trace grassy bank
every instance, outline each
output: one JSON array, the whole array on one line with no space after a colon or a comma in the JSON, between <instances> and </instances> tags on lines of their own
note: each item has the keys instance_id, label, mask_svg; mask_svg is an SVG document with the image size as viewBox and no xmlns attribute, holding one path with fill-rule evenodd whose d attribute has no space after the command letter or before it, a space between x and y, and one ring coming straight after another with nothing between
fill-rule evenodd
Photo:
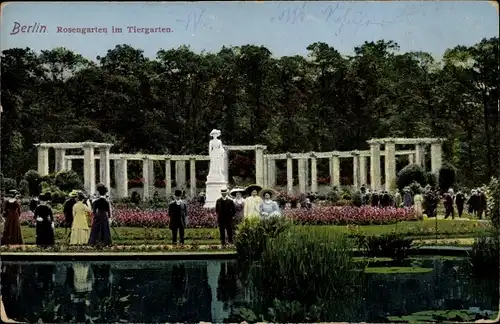
<instances>
[{"instance_id":1,"label":"grassy bank","mask_svg":"<svg viewBox=\"0 0 500 324\"><path fill-rule=\"evenodd\" d=\"M435 239L437 234L438 238L444 238L449 239L453 238L472 237L477 236L484 232L488 225L486 222L451 220L437 220L437 226L435 220L416 221L403 222L387 225L343 226L297 226L305 230L313 232L322 232L357 233L367 235L379 235L394 232L402 233L416 239ZM141 245L145 244L150 245L170 243L171 239L171 233L170 229L152 228L120 227L115 227L111 232L115 244L128 245ZM204 245L219 244L219 233L218 229L201 228L198 229L188 228L185 235L186 244L193 244ZM23 225L22 230L25 244L35 244L35 229ZM68 233L64 228L56 228L56 244L65 244Z\"/></svg>"}]
</instances>

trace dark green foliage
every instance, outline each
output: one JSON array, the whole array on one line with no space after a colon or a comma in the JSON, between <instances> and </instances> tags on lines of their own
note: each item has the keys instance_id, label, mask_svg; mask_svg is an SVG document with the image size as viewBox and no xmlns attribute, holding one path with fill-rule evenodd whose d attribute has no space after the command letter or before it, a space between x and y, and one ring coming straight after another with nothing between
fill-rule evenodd
<instances>
[{"instance_id":1,"label":"dark green foliage","mask_svg":"<svg viewBox=\"0 0 500 324\"><path fill-rule=\"evenodd\" d=\"M405 187L410 185L412 182L416 182L422 185L426 184L425 174L422 168L418 165L414 164L410 164L405 167L398 172L396 182L398 189L401 190Z\"/></svg>"},{"instance_id":2,"label":"dark green foliage","mask_svg":"<svg viewBox=\"0 0 500 324\"><path fill-rule=\"evenodd\" d=\"M62 48L50 49L39 54L28 48L16 48L3 51L1 61L2 104L3 108L1 141L2 167L5 176L19 180L24 173L36 164L36 149L33 144L41 142L80 142L88 140L113 143L113 152L134 153L207 154L207 135L214 126L221 129L225 141L235 145L265 144L274 153L367 149L366 139L386 137L441 137L446 139L443 150L445 160L452 161L461 173L459 180L469 187L485 182L499 170L493 157L498 156L498 110L494 103L498 101L498 38L489 38L469 46L458 46L447 51L441 61L437 61L427 52L400 52L397 44L387 40L367 42L356 47L351 56L344 55L327 43L317 42L307 47L307 56L275 57L269 49L257 44L223 48L215 53L195 53L186 46L157 51L154 59L146 57L142 50L126 45L117 45L94 63L78 54ZM230 175L245 178L253 177L254 155L241 153L241 157L231 156ZM140 177L141 165L130 163L129 179ZM327 176L327 167L320 171L322 177ZM199 171L198 180L206 177ZM473 64L461 64L465 60Z\"/></svg>"},{"instance_id":3,"label":"dark green foliage","mask_svg":"<svg viewBox=\"0 0 500 324\"><path fill-rule=\"evenodd\" d=\"M436 175L434 173L430 172L426 172L425 175L425 184L428 185L433 186L431 187L436 187L437 183Z\"/></svg>"},{"instance_id":4,"label":"dark green foliage","mask_svg":"<svg viewBox=\"0 0 500 324\"><path fill-rule=\"evenodd\" d=\"M40 193L41 188L40 186L41 180L42 182L41 177L39 173L35 170L30 170L25 173L24 178L28 183L29 187L29 194L32 196L38 196Z\"/></svg>"},{"instance_id":5,"label":"dark green foliage","mask_svg":"<svg viewBox=\"0 0 500 324\"><path fill-rule=\"evenodd\" d=\"M446 164L439 170L439 177L438 175L439 183L439 187L442 192L444 192L453 187L456 181L456 171L455 169L452 165Z\"/></svg>"},{"instance_id":6,"label":"dark green foliage","mask_svg":"<svg viewBox=\"0 0 500 324\"><path fill-rule=\"evenodd\" d=\"M235 246L240 260L251 261L259 260L264 250L269 239L275 238L289 230L293 224L290 220L280 217L272 217L268 219L262 220L258 218L245 218L243 222L238 226Z\"/></svg>"},{"instance_id":7,"label":"dark green foliage","mask_svg":"<svg viewBox=\"0 0 500 324\"><path fill-rule=\"evenodd\" d=\"M17 190L18 188L17 183L15 179L8 178L4 178L3 181L2 187L5 191L7 193L11 190Z\"/></svg>"},{"instance_id":8,"label":"dark green foliage","mask_svg":"<svg viewBox=\"0 0 500 324\"><path fill-rule=\"evenodd\" d=\"M29 185L28 181L27 181L23 179L19 183L19 189L18 187L20 194L24 197L29 196Z\"/></svg>"},{"instance_id":9,"label":"dark green foliage","mask_svg":"<svg viewBox=\"0 0 500 324\"><path fill-rule=\"evenodd\" d=\"M358 234L354 236L357 241L359 248L365 252L367 257L388 257L398 261L404 260L407 256L414 239L408 238L403 235L395 233L390 234L385 234L378 236L367 236Z\"/></svg>"},{"instance_id":10,"label":"dark green foliage","mask_svg":"<svg viewBox=\"0 0 500 324\"><path fill-rule=\"evenodd\" d=\"M492 228L490 232L475 239L471 252L469 252L471 266L474 273L481 275L493 275L497 276L499 272L500 240L500 234L497 229Z\"/></svg>"},{"instance_id":11,"label":"dark green foliage","mask_svg":"<svg viewBox=\"0 0 500 324\"><path fill-rule=\"evenodd\" d=\"M71 170L66 170L68 171L61 171L57 173L55 177L54 184L62 190L62 191L69 192L73 190L79 190L83 189L83 183L79 176L75 171Z\"/></svg>"}]
</instances>

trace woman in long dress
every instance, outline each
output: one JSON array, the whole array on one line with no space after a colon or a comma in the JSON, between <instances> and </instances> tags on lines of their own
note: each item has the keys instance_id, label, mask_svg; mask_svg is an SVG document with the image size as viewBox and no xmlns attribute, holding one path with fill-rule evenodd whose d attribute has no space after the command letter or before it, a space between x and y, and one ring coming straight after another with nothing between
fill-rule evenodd
<instances>
[{"instance_id":1,"label":"woman in long dress","mask_svg":"<svg viewBox=\"0 0 500 324\"><path fill-rule=\"evenodd\" d=\"M83 245L88 243L90 235L90 230L88 222L88 217L92 210L85 203L84 205L85 195L80 192L77 197L77 201L72 209L73 219L71 230L70 241L70 245Z\"/></svg>"},{"instance_id":2,"label":"woman in long dress","mask_svg":"<svg viewBox=\"0 0 500 324\"><path fill-rule=\"evenodd\" d=\"M416 213L419 218L422 218L423 216L423 203L424 199L422 194L420 192L416 192L418 193L414 196L414 208Z\"/></svg>"},{"instance_id":3,"label":"woman in long dress","mask_svg":"<svg viewBox=\"0 0 500 324\"><path fill-rule=\"evenodd\" d=\"M210 165L209 172L207 180L224 181L224 177L225 152L221 140L217 138L222 134L219 130L213 129L210 134L213 138L209 143L209 147Z\"/></svg>"},{"instance_id":4,"label":"woman in long dress","mask_svg":"<svg viewBox=\"0 0 500 324\"><path fill-rule=\"evenodd\" d=\"M259 209L260 209L260 215L263 219L276 216L280 216L281 214L278 204L274 201L272 199L273 194L274 194L273 190L269 189L264 189L266 190L262 190L260 194L263 199Z\"/></svg>"},{"instance_id":5,"label":"woman in long dress","mask_svg":"<svg viewBox=\"0 0 500 324\"><path fill-rule=\"evenodd\" d=\"M107 189L104 185L100 184L97 188L99 194L99 198L93 201L92 205L93 219L91 231L90 236L88 243L90 245L109 246L112 244L110 228L111 218L110 204L105 198L105 194L107 193Z\"/></svg>"},{"instance_id":6,"label":"woman in long dress","mask_svg":"<svg viewBox=\"0 0 500 324\"><path fill-rule=\"evenodd\" d=\"M2 245L23 245L23 240L20 221L21 209L20 204L18 200L18 192L14 190L9 192L8 200L4 204L3 208L4 214L2 215L5 219L3 232L1 240Z\"/></svg>"},{"instance_id":7,"label":"woman in long dress","mask_svg":"<svg viewBox=\"0 0 500 324\"><path fill-rule=\"evenodd\" d=\"M35 208L34 215L36 222L36 244L39 246L44 247L53 246L55 243L54 226L54 218L52 208L47 204L50 199L50 194L46 194L42 194L39 198L39 205Z\"/></svg>"},{"instance_id":8,"label":"woman in long dress","mask_svg":"<svg viewBox=\"0 0 500 324\"><path fill-rule=\"evenodd\" d=\"M256 185L252 185L252 186L247 187L245 191L249 193L249 197L246 198L244 202L244 207L243 218L247 218L258 217L260 216L260 206L262 202L262 200L260 196L259 198L258 192L262 189L261 187Z\"/></svg>"},{"instance_id":9,"label":"woman in long dress","mask_svg":"<svg viewBox=\"0 0 500 324\"><path fill-rule=\"evenodd\" d=\"M233 223L235 227L242 222L243 218L244 206L245 201L242 195L242 192L244 192L244 189L238 189L234 188L236 189L231 190L230 194L233 198L234 197L233 201L235 205L236 213L234 217L234 221Z\"/></svg>"}]
</instances>

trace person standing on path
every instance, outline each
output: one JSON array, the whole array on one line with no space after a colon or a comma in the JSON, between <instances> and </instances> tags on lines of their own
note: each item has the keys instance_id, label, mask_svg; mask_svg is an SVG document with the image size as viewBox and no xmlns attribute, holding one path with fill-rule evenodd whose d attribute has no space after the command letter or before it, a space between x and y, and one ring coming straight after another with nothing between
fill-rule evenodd
<instances>
[{"instance_id":1,"label":"person standing on path","mask_svg":"<svg viewBox=\"0 0 500 324\"><path fill-rule=\"evenodd\" d=\"M455 216L454 211L453 205L454 197L454 193L453 189L450 188L447 193L446 192L443 196L445 212L445 219L446 219L450 216L451 216L453 220Z\"/></svg>"},{"instance_id":2,"label":"person standing on path","mask_svg":"<svg viewBox=\"0 0 500 324\"><path fill-rule=\"evenodd\" d=\"M174 197L174 201L171 202L168 208L168 215L170 219L169 226L172 232L172 242L175 246L177 243L177 236L179 233L179 241L182 246L184 243L184 238L185 230L187 223L187 207L185 203L181 198L182 194L182 190L175 190Z\"/></svg>"},{"instance_id":3,"label":"person standing on path","mask_svg":"<svg viewBox=\"0 0 500 324\"><path fill-rule=\"evenodd\" d=\"M216 202L216 211L220 234L220 238L222 245L233 244L233 223L234 217L236 213L236 208L233 200L228 197L228 189L224 187L221 190L221 197ZM226 232L227 234L227 243L226 240Z\"/></svg>"},{"instance_id":4,"label":"person standing on path","mask_svg":"<svg viewBox=\"0 0 500 324\"><path fill-rule=\"evenodd\" d=\"M461 218L463 213L465 203L466 199L465 195L459 190L456 195L455 198L455 203L457 207L458 217Z\"/></svg>"},{"instance_id":5,"label":"person standing on path","mask_svg":"<svg viewBox=\"0 0 500 324\"><path fill-rule=\"evenodd\" d=\"M36 245L42 247L47 247L55 245L54 224L54 217L52 209L48 204L51 198L49 193L44 193L39 198L40 204L36 208L34 214L36 221Z\"/></svg>"},{"instance_id":6,"label":"person standing on path","mask_svg":"<svg viewBox=\"0 0 500 324\"><path fill-rule=\"evenodd\" d=\"M244 218L252 218L252 217L256 218L260 217L260 206L262 203L262 199L258 195L258 194L262 189L263 188L257 185L252 185L248 187L244 190L250 195L245 199L244 206Z\"/></svg>"},{"instance_id":7,"label":"person standing on path","mask_svg":"<svg viewBox=\"0 0 500 324\"><path fill-rule=\"evenodd\" d=\"M72 215L73 220L70 235L70 245L82 245L86 244L89 240L90 234L89 222L88 221L91 211L91 209L85 204L83 202L85 198L84 194L80 192L77 197L77 202L74 204L72 212L73 216Z\"/></svg>"},{"instance_id":8,"label":"person standing on path","mask_svg":"<svg viewBox=\"0 0 500 324\"><path fill-rule=\"evenodd\" d=\"M478 207L477 211L478 219L483 219L483 213L486 211L487 207L487 198L484 190L483 190L479 188L477 189L478 195Z\"/></svg>"},{"instance_id":9,"label":"person standing on path","mask_svg":"<svg viewBox=\"0 0 500 324\"><path fill-rule=\"evenodd\" d=\"M68 229L72 227L73 219L73 207L76 203L77 201L76 200L78 193L75 189L68 195L70 197L65 201L63 209L64 219L64 223L65 233L68 237L69 234L67 233Z\"/></svg>"},{"instance_id":10,"label":"person standing on path","mask_svg":"<svg viewBox=\"0 0 500 324\"><path fill-rule=\"evenodd\" d=\"M236 211L233 227L235 227L240 224L243 220L244 214L243 216L244 206L245 200L242 195L245 191L244 189L240 189L234 188L236 189L231 190L230 195L235 198L233 200L235 205Z\"/></svg>"},{"instance_id":11,"label":"person standing on path","mask_svg":"<svg viewBox=\"0 0 500 324\"><path fill-rule=\"evenodd\" d=\"M110 223L112 222L110 206L109 202L106 200L105 196L108 190L102 183L97 186L97 190L99 194L99 198L95 199L92 203L93 220L88 245L111 246L112 242L110 228Z\"/></svg>"},{"instance_id":12,"label":"person standing on path","mask_svg":"<svg viewBox=\"0 0 500 324\"><path fill-rule=\"evenodd\" d=\"M23 240L20 221L21 207L18 198L19 196L17 190L10 190L8 198L4 203L3 210L3 215L2 215L5 219L3 234L1 240L1 245L23 245Z\"/></svg>"}]
</instances>

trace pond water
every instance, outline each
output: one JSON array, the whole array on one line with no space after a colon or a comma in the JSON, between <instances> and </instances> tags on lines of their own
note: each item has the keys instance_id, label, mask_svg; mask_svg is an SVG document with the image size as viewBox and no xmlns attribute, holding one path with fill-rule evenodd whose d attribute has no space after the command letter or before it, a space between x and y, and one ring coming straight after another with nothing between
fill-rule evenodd
<instances>
[{"instance_id":1,"label":"pond water","mask_svg":"<svg viewBox=\"0 0 500 324\"><path fill-rule=\"evenodd\" d=\"M203 261L127 261L105 262L2 262L1 290L5 308L9 317L18 320L33 322L39 321L57 323L84 322L200 322L225 322L247 301L244 288L239 280L237 262L230 260L207 260ZM416 266L433 269L429 271L417 271L410 273L374 273L366 275L363 284L363 294L359 301L361 307L356 307L357 311L343 320L373 322L382 320L391 315L401 316L425 310L467 309L473 307L483 310L498 311L498 281L491 279L470 279L462 269L466 261L462 259L423 258L416 260L410 260L406 266Z\"/></svg>"}]
</instances>

